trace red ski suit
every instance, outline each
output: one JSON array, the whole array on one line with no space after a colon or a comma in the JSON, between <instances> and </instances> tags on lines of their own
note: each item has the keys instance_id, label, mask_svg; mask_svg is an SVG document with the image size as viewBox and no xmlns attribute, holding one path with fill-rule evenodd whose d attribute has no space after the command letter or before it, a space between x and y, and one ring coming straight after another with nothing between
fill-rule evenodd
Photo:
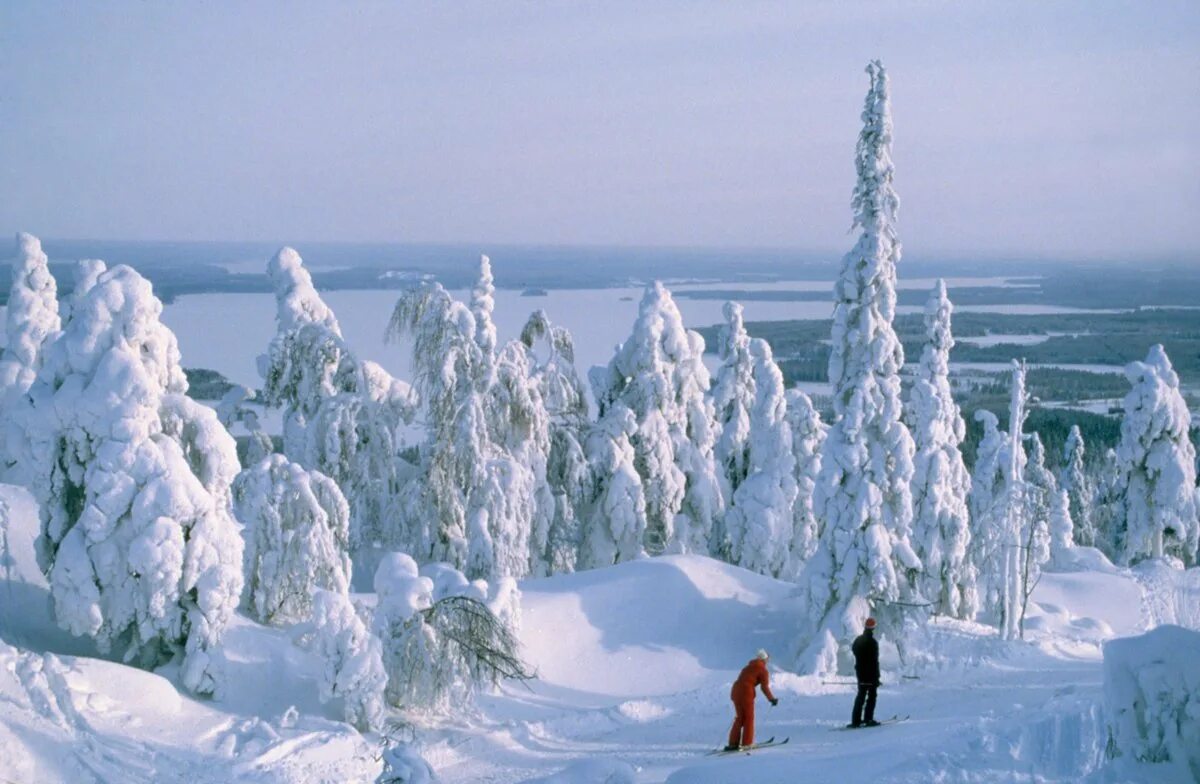
<instances>
[{"instance_id":1,"label":"red ski suit","mask_svg":"<svg viewBox=\"0 0 1200 784\"><path fill-rule=\"evenodd\" d=\"M735 717L729 736L729 746L749 746L754 744L754 710L757 686L761 686L764 695L771 701L775 699L769 687L769 678L766 661L756 658L748 663L743 669L731 688L730 696L735 710Z\"/></svg>"}]
</instances>

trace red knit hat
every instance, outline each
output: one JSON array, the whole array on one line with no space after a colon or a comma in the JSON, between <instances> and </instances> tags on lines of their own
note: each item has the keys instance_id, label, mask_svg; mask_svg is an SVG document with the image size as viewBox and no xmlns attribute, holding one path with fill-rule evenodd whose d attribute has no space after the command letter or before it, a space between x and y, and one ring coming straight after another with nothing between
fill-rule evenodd
<instances>
[{"instance_id":1,"label":"red knit hat","mask_svg":"<svg viewBox=\"0 0 1200 784\"><path fill-rule=\"evenodd\" d=\"M869 617L865 623L865 629L874 629L876 626L876 621L873 617Z\"/></svg>"}]
</instances>

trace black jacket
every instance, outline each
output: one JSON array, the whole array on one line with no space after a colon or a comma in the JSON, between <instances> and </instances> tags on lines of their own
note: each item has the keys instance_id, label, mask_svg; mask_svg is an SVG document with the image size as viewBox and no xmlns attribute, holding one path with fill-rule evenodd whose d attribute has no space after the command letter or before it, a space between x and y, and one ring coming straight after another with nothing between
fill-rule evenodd
<instances>
[{"instance_id":1,"label":"black jacket","mask_svg":"<svg viewBox=\"0 0 1200 784\"><path fill-rule=\"evenodd\" d=\"M859 684L878 685L880 679L878 642L873 638L873 632L868 630L856 638L851 646L855 659L855 674Z\"/></svg>"}]
</instances>

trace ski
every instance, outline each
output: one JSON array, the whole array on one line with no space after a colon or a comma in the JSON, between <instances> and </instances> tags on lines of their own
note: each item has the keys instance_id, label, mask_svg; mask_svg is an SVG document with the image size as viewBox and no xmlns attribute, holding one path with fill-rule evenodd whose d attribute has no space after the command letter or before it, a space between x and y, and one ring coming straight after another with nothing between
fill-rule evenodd
<instances>
[{"instance_id":1,"label":"ski","mask_svg":"<svg viewBox=\"0 0 1200 784\"><path fill-rule=\"evenodd\" d=\"M754 744L752 746L744 747L734 750L727 750L723 748L715 749L705 753L708 756L719 756L736 754L740 753L747 754L765 748L787 744L791 737L786 737L780 741L776 741L774 735L766 741Z\"/></svg>"},{"instance_id":2,"label":"ski","mask_svg":"<svg viewBox=\"0 0 1200 784\"><path fill-rule=\"evenodd\" d=\"M887 719L879 721L878 724L872 726L880 726L902 722L909 719L910 715L905 715L901 716L897 714ZM831 730L836 731L867 729L872 728L866 725L855 726L851 724L831 728Z\"/></svg>"}]
</instances>

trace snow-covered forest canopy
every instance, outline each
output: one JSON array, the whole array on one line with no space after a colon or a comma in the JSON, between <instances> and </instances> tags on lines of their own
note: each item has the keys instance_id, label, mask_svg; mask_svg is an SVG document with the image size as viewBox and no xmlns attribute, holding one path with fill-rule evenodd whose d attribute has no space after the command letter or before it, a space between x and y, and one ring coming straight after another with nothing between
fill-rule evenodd
<instances>
[{"instance_id":1,"label":"snow-covered forest canopy","mask_svg":"<svg viewBox=\"0 0 1200 784\"><path fill-rule=\"evenodd\" d=\"M111 660L165 675L192 695L229 700L248 637L265 634L314 666L317 703L386 747L387 781L430 781L430 767L394 735L401 727L410 741L506 682L534 679L521 636L548 623L545 584L586 586L644 568L710 569L762 588L789 628L769 659L794 690L853 673L850 645L869 617L879 620L878 637L897 668L937 667L947 632L1015 646L1050 622L1034 591L1062 575L1125 575L1131 584L1193 585L1200 556L1200 493L1190 411L1171 361L1161 344L1127 367L1119 445L1109 460L1091 460L1081 429L1073 427L1060 460L1029 427L1025 364L1012 366L1007 421L984 409L974 414L984 434L969 461L963 449L967 425L950 379L955 306L943 279L926 296L922 353L908 361L894 326L901 258L889 73L872 61L856 151L851 210L856 241L838 267L830 342L828 411L786 383L770 344L748 332L741 304L728 302L712 367L700 332L687 328L669 286L647 284L634 322L605 365L577 368L573 336L542 309L531 313L520 335L504 342L496 326L495 269L483 255L465 299L430 279L402 292L378 325L411 368L412 378L396 378L350 344L296 249L283 248L265 264L276 295L275 334L258 359L262 389L232 393L215 409L190 398L180 350L150 283L130 266L81 262L69 296L61 298L38 239L17 235L0 372L0 469L6 482L26 487L37 508L36 560L56 624ZM1144 652L1125 639L1106 662L1110 754L1200 771L1194 745L1200 690L1194 671L1159 673L1179 702L1132 670ZM59 665L7 650L26 678L63 698ZM636 591L613 600L617 611L636 615L660 597ZM1157 617L1188 626L1200 611L1187 604L1156 609ZM2 496L5 568L17 527ZM1155 717L1130 718L1143 692L1155 694ZM642 703L623 703L620 710L654 712ZM295 706L278 725L296 727Z\"/></svg>"}]
</instances>

